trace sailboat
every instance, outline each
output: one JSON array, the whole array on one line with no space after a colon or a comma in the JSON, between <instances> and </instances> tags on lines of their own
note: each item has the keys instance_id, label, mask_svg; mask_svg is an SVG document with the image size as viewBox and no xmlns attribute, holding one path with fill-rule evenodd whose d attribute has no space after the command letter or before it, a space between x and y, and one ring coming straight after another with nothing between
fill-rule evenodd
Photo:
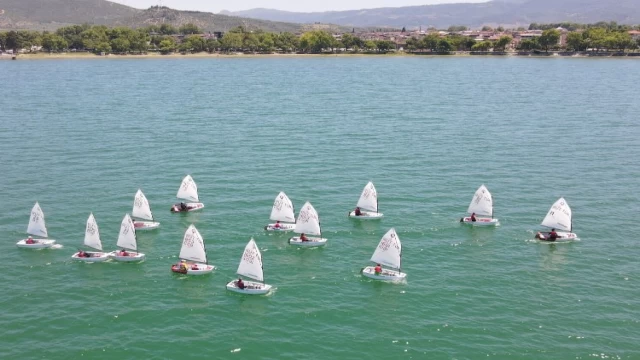
<instances>
[{"instance_id":1,"label":"sailboat","mask_svg":"<svg viewBox=\"0 0 640 360\"><path fill-rule=\"evenodd\" d=\"M23 239L17 242L16 245L21 248L30 248L35 249L48 248L52 246L56 243L56 240L46 239L48 234L45 222L44 214L38 202L37 201L31 211L30 219L27 230L27 233L41 238L33 239L30 235L28 239Z\"/></svg>"},{"instance_id":2,"label":"sailboat","mask_svg":"<svg viewBox=\"0 0 640 360\"><path fill-rule=\"evenodd\" d=\"M145 254L137 252L137 243L136 234L133 222L129 214L126 214L121 223L121 226L117 243L117 247L121 249L113 252L110 255L114 260L124 262L142 261L145 257ZM125 250L130 250L129 252Z\"/></svg>"},{"instance_id":3,"label":"sailboat","mask_svg":"<svg viewBox=\"0 0 640 360\"><path fill-rule=\"evenodd\" d=\"M401 272L401 261L402 249L400 240L394 228L392 228L383 236L370 260L380 266L380 271L376 273L376 267L369 266L362 269L362 274L367 277L378 280L393 281L398 281L406 278L406 273Z\"/></svg>"},{"instance_id":4,"label":"sailboat","mask_svg":"<svg viewBox=\"0 0 640 360\"><path fill-rule=\"evenodd\" d=\"M459 222L479 226L494 226L499 224L498 219L493 218L493 205L492 196L484 184L478 188L473 197L467 211L471 216L461 218ZM475 221L472 220L472 216L475 217ZM489 216L487 217L480 217L478 216Z\"/></svg>"},{"instance_id":5,"label":"sailboat","mask_svg":"<svg viewBox=\"0 0 640 360\"><path fill-rule=\"evenodd\" d=\"M259 295L266 294L271 290L272 286L264 283L263 263L261 253L252 237L244 250L237 272L238 275L255 280L257 281L242 281L243 287L239 288L239 280L231 280L226 286L227 289L238 293L246 294Z\"/></svg>"},{"instance_id":6,"label":"sailboat","mask_svg":"<svg viewBox=\"0 0 640 360\"><path fill-rule=\"evenodd\" d=\"M213 266L208 264L206 250L204 241L201 235L194 225L190 225L184 235L181 250L179 256L182 260L177 264L172 265L171 270L177 273L192 275L201 275L210 273L216 268Z\"/></svg>"},{"instance_id":7,"label":"sailboat","mask_svg":"<svg viewBox=\"0 0 640 360\"><path fill-rule=\"evenodd\" d=\"M177 198L188 202L183 202L172 205L171 212L189 212L199 210L204 208L204 204L199 201L197 186L195 182L191 176L187 175L182 181L181 185L177 193Z\"/></svg>"},{"instance_id":8,"label":"sailboat","mask_svg":"<svg viewBox=\"0 0 640 360\"><path fill-rule=\"evenodd\" d=\"M109 253L102 252L102 244L100 238L98 225L93 214L91 213L87 221L86 226L84 242L85 247L86 246L100 251L98 252L86 252L81 250L72 255L72 259L87 262L103 262L109 259Z\"/></svg>"},{"instance_id":9,"label":"sailboat","mask_svg":"<svg viewBox=\"0 0 640 360\"><path fill-rule=\"evenodd\" d=\"M326 245L327 239L321 236L321 229L318 214L312 205L308 202L306 202L300 211L295 226L294 232L301 234L300 236L289 238L289 244L298 246L311 247L316 247ZM306 235L316 235L321 237L305 237Z\"/></svg>"},{"instance_id":10,"label":"sailboat","mask_svg":"<svg viewBox=\"0 0 640 360\"><path fill-rule=\"evenodd\" d=\"M554 203L541 223L542 226L556 230L557 237L555 241L549 238L550 232L538 232L536 235L536 239L552 242L562 242L579 240L578 236L572 232L572 211L565 199L562 197Z\"/></svg>"},{"instance_id":11,"label":"sailboat","mask_svg":"<svg viewBox=\"0 0 640 360\"><path fill-rule=\"evenodd\" d=\"M356 206L356 210L353 211L348 214L349 217L366 220L369 219L381 219L383 216L383 214L378 212L378 203L377 192L375 187L372 182L368 182L368 183L364 188L358 201Z\"/></svg>"},{"instance_id":12,"label":"sailboat","mask_svg":"<svg viewBox=\"0 0 640 360\"><path fill-rule=\"evenodd\" d=\"M155 229L159 227L160 223L154 221L153 217L148 200L141 190L139 189L135 195L134 200L133 209L131 214L135 230L138 231Z\"/></svg>"},{"instance_id":13,"label":"sailboat","mask_svg":"<svg viewBox=\"0 0 640 360\"><path fill-rule=\"evenodd\" d=\"M266 231L290 231L295 229L295 219L294 208L292 202L284 192L280 192L275 199L270 217L270 220L278 222L276 223L271 223L264 227Z\"/></svg>"}]
</instances>

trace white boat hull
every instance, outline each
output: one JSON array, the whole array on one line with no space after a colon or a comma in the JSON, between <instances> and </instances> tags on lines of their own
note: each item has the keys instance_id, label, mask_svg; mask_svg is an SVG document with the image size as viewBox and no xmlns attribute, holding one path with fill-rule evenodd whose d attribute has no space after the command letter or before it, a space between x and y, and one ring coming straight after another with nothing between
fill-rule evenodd
<instances>
[{"instance_id":1,"label":"white boat hull","mask_svg":"<svg viewBox=\"0 0 640 360\"><path fill-rule=\"evenodd\" d=\"M495 226L499 225L499 221L498 219L490 218L479 218L477 217L475 222L471 221L471 217L463 217L460 222L471 225L476 226Z\"/></svg>"},{"instance_id":2,"label":"white boat hull","mask_svg":"<svg viewBox=\"0 0 640 360\"><path fill-rule=\"evenodd\" d=\"M322 238L308 237L308 241L303 241L298 237L293 237L289 239L289 244L296 246L305 247L317 247L326 245L327 240L326 238Z\"/></svg>"},{"instance_id":3,"label":"white boat hull","mask_svg":"<svg viewBox=\"0 0 640 360\"><path fill-rule=\"evenodd\" d=\"M45 239L32 239L36 242L33 244L28 244L26 243L27 239L24 239L17 242L16 246L23 248L38 249L49 248L55 244L57 240Z\"/></svg>"},{"instance_id":4,"label":"white boat hull","mask_svg":"<svg viewBox=\"0 0 640 360\"><path fill-rule=\"evenodd\" d=\"M365 211L361 211L361 215L356 217L355 212L355 211L351 211L348 216L351 218L363 220L375 220L383 218L383 213L378 213Z\"/></svg>"},{"instance_id":5,"label":"white boat hull","mask_svg":"<svg viewBox=\"0 0 640 360\"><path fill-rule=\"evenodd\" d=\"M204 208L204 204L202 203L185 203L186 207L187 205L187 210L181 210L180 208L180 204L174 204L171 209L171 212L191 212L200 210Z\"/></svg>"},{"instance_id":6,"label":"white boat hull","mask_svg":"<svg viewBox=\"0 0 640 360\"><path fill-rule=\"evenodd\" d=\"M275 224L269 224L263 228L267 231L282 232L286 232L291 231L295 229L295 224L283 223L279 223L279 227L275 227Z\"/></svg>"},{"instance_id":7,"label":"white boat hull","mask_svg":"<svg viewBox=\"0 0 640 360\"><path fill-rule=\"evenodd\" d=\"M84 252L92 256L88 257L80 257L78 256L79 252L78 252L72 255L72 259L78 261L89 262L93 263L94 262L102 262L106 261L110 259L109 255L111 255L109 253L99 252Z\"/></svg>"},{"instance_id":8,"label":"white boat hull","mask_svg":"<svg viewBox=\"0 0 640 360\"><path fill-rule=\"evenodd\" d=\"M128 252L128 256L122 256L118 255L119 251L116 251L109 254L109 255L113 260L121 262L130 262L143 261L145 258L145 254L141 253L135 253Z\"/></svg>"},{"instance_id":9,"label":"white boat hull","mask_svg":"<svg viewBox=\"0 0 640 360\"><path fill-rule=\"evenodd\" d=\"M238 288L236 283L237 279L229 282L226 286L227 290L242 294L253 295L263 295L269 293L272 288L272 286L268 284L258 283L260 282L247 281L243 281L245 288L243 289Z\"/></svg>"},{"instance_id":10,"label":"white boat hull","mask_svg":"<svg viewBox=\"0 0 640 360\"><path fill-rule=\"evenodd\" d=\"M156 229L160 227L160 223L159 222L147 221L133 220L134 225L134 229L137 231L144 231Z\"/></svg>"},{"instance_id":11,"label":"white boat hull","mask_svg":"<svg viewBox=\"0 0 640 360\"><path fill-rule=\"evenodd\" d=\"M203 275L208 274L215 270L215 266L210 265L206 264L195 263L189 263L187 267L187 271L186 272L180 269L180 267L174 264L171 268L172 272L179 273L187 275ZM197 266L197 269L194 269L194 265Z\"/></svg>"},{"instance_id":12,"label":"white boat hull","mask_svg":"<svg viewBox=\"0 0 640 360\"><path fill-rule=\"evenodd\" d=\"M576 241L580 240L577 235L578 234L567 232L556 232L558 236L556 240L551 240L547 237L549 237L549 232L538 232L535 237L537 239L544 243L554 243L569 242Z\"/></svg>"},{"instance_id":13,"label":"white boat hull","mask_svg":"<svg viewBox=\"0 0 640 360\"><path fill-rule=\"evenodd\" d=\"M380 274L375 274L375 267L369 266L362 269L362 275L363 275L372 279L386 281L400 281L406 279L406 273L404 273L397 271L383 268Z\"/></svg>"}]
</instances>

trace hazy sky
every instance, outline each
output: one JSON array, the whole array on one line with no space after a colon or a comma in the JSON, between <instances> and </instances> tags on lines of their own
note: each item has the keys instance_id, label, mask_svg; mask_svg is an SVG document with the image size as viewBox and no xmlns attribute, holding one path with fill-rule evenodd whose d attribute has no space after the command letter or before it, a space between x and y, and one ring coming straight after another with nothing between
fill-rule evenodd
<instances>
[{"instance_id":1,"label":"hazy sky","mask_svg":"<svg viewBox=\"0 0 640 360\"><path fill-rule=\"evenodd\" d=\"M481 2L489 0L266 0L268 1L260 0L109 0L138 8L147 8L154 5L162 5L181 10L194 10L214 12L218 12L222 10L228 10L232 11L245 10L253 8L268 8L291 11L302 11L307 12L316 11L339 10L347 10L382 7L396 7L403 6L461 2Z\"/></svg>"}]
</instances>

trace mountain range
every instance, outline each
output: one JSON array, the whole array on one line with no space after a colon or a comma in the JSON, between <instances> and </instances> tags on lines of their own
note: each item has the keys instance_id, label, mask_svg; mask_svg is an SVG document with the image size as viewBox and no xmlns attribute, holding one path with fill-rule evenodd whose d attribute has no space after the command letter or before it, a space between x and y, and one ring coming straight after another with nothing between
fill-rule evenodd
<instances>
[{"instance_id":1,"label":"mountain range","mask_svg":"<svg viewBox=\"0 0 640 360\"><path fill-rule=\"evenodd\" d=\"M290 23L194 11L181 11L163 7L154 7L143 10L103 0L0 0L0 29L8 30L15 29L53 30L66 25L89 23L88 24L96 25L142 27L147 25L168 23L177 27L189 23L195 24L206 31L226 31L238 26L243 26L249 29L259 29L275 32L299 32L314 27L322 27L335 31L346 31L350 29L327 25L305 25L294 23Z\"/></svg>"},{"instance_id":2,"label":"mountain range","mask_svg":"<svg viewBox=\"0 0 640 360\"><path fill-rule=\"evenodd\" d=\"M346 11L313 12L307 13L282 11L262 8L233 12L223 11L221 14L268 20L301 23L312 23L319 22L358 27L404 27L411 28L433 26L437 28L445 28L451 25L463 25L471 27L480 27L484 25L526 26L532 23L557 23L561 22L592 23L600 21L614 21L625 24L640 24L640 0L617 0L613 1L597 0L494 0L483 3L463 3L367 9Z\"/></svg>"}]
</instances>

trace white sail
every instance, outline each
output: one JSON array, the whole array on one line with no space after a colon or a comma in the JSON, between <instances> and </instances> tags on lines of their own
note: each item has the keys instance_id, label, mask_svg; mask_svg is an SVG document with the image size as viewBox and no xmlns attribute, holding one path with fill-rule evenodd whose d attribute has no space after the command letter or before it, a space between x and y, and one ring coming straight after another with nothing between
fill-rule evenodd
<instances>
[{"instance_id":1,"label":"white sail","mask_svg":"<svg viewBox=\"0 0 640 360\"><path fill-rule=\"evenodd\" d=\"M190 225L190 226L185 233L182 244L182 247L179 256L179 258L198 262L207 263L207 259L204 241L201 235L194 225Z\"/></svg>"},{"instance_id":2,"label":"white sail","mask_svg":"<svg viewBox=\"0 0 640 360\"><path fill-rule=\"evenodd\" d=\"M280 192L275 199L270 217L270 220L275 221L281 221L291 223L295 223L295 218L293 205L291 201L288 197L284 192Z\"/></svg>"},{"instance_id":3,"label":"white sail","mask_svg":"<svg viewBox=\"0 0 640 360\"><path fill-rule=\"evenodd\" d=\"M572 213L571 209L564 198L559 198L552 206L544 219L540 225L550 228L554 228L563 231L572 231Z\"/></svg>"},{"instance_id":4,"label":"white sail","mask_svg":"<svg viewBox=\"0 0 640 360\"><path fill-rule=\"evenodd\" d=\"M383 236L370 260L373 262L378 263L394 269L400 269L401 265L401 243L394 228L392 228Z\"/></svg>"},{"instance_id":5,"label":"white sail","mask_svg":"<svg viewBox=\"0 0 640 360\"><path fill-rule=\"evenodd\" d=\"M198 192L196 183L190 175L187 175L183 180L177 194L177 198L182 199L189 201L195 202L199 202Z\"/></svg>"},{"instance_id":6,"label":"white sail","mask_svg":"<svg viewBox=\"0 0 640 360\"><path fill-rule=\"evenodd\" d=\"M117 242L117 247L137 251L137 246L136 235L134 225L130 216L126 214L122 221L119 236Z\"/></svg>"},{"instance_id":7,"label":"white sail","mask_svg":"<svg viewBox=\"0 0 640 360\"><path fill-rule=\"evenodd\" d=\"M493 209L492 196L483 183L478 189L475 193L469 206L467 212L470 214L474 213L481 216L493 216Z\"/></svg>"},{"instance_id":8,"label":"white sail","mask_svg":"<svg viewBox=\"0 0 640 360\"><path fill-rule=\"evenodd\" d=\"M321 232L318 214L312 205L308 202L306 202L300 211L296 222L296 226L294 231L297 233L303 233L309 235L321 235Z\"/></svg>"},{"instance_id":9,"label":"white sail","mask_svg":"<svg viewBox=\"0 0 640 360\"><path fill-rule=\"evenodd\" d=\"M91 213L87 221L86 226L84 242L84 245L98 250L102 252L102 246L99 233L99 229L97 223L93 214Z\"/></svg>"},{"instance_id":10,"label":"white sail","mask_svg":"<svg viewBox=\"0 0 640 360\"><path fill-rule=\"evenodd\" d=\"M28 226L27 233L36 236L44 237L47 238L48 234L45 223L44 214L37 201L31 211L30 220Z\"/></svg>"},{"instance_id":11,"label":"white sail","mask_svg":"<svg viewBox=\"0 0 640 360\"><path fill-rule=\"evenodd\" d=\"M238 267L237 274L259 281L264 281L263 274L262 259L260 251L255 242L253 237L246 246L243 253L240 263Z\"/></svg>"},{"instance_id":12,"label":"white sail","mask_svg":"<svg viewBox=\"0 0 640 360\"><path fill-rule=\"evenodd\" d=\"M376 212L378 211L378 205L377 192L372 182L369 182L364 188L359 199L357 203L357 207L362 208L360 209Z\"/></svg>"},{"instance_id":13,"label":"white sail","mask_svg":"<svg viewBox=\"0 0 640 360\"><path fill-rule=\"evenodd\" d=\"M145 220L152 221L153 217L148 200L141 190L139 189L136 194L134 198L133 210L131 216L137 218Z\"/></svg>"}]
</instances>

